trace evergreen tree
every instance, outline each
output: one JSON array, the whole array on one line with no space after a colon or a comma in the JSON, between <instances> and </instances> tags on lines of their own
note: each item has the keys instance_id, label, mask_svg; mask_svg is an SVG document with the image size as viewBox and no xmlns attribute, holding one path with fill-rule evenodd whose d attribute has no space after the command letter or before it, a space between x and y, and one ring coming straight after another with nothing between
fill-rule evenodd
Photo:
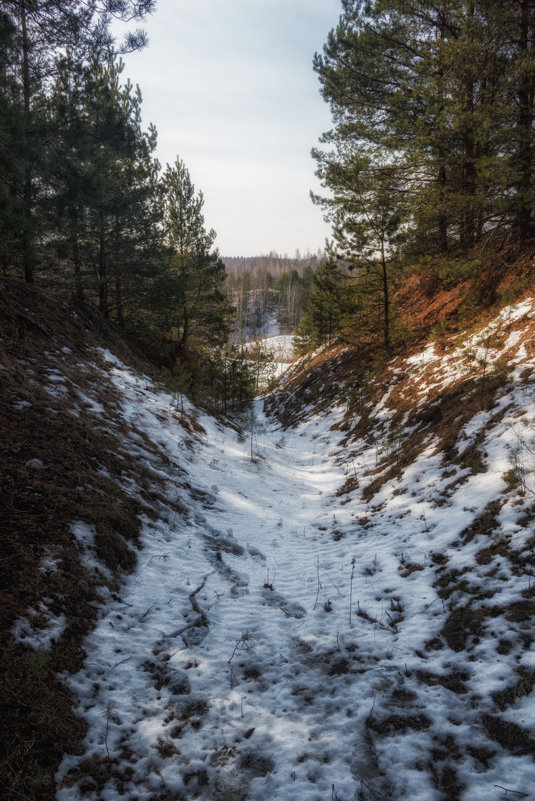
<instances>
[{"instance_id":1,"label":"evergreen tree","mask_svg":"<svg viewBox=\"0 0 535 801\"><path fill-rule=\"evenodd\" d=\"M21 225L17 227L23 272L26 281L34 282L36 264L39 260L40 202L50 182L49 158L57 143L57 133L50 124L51 109L50 90L57 68L58 59L62 59L66 51L70 52L72 61L79 63L86 62L90 54L99 58L109 57L115 45L109 29L111 16L125 20L144 16L154 8L154 0L100 0L4 0L2 7L2 30L6 29L6 20L15 32L12 36L9 49L10 61L8 70L1 76L3 88L8 84L21 122L20 139L22 147L17 147L11 142L10 162L12 166L9 182L18 188L18 197L11 207L20 206ZM122 47L128 51L143 46L145 38L141 32L136 32L126 37Z\"/></svg>"},{"instance_id":2,"label":"evergreen tree","mask_svg":"<svg viewBox=\"0 0 535 801\"><path fill-rule=\"evenodd\" d=\"M310 349L331 341L341 330L347 306L347 288L348 280L347 273L334 256L330 255L318 268L312 277L305 311L301 322L297 328L294 340L294 347L298 353L304 353Z\"/></svg>"},{"instance_id":3,"label":"evergreen tree","mask_svg":"<svg viewBox=\"0 0 535 801\"><path fill-rule=\"evenodd\" d=\"M107 67L97 62L77 72L66 58L60 69L54 93L57 126L62 132L61 143L55 163L51 221L56 236L49 239L66 270L61 280L72 288L78 300L87 299L98 304L103 316L115 319L121 327L140 319L143 283L150 280L162 255L161 229L161 195L158 176L159 166L152 156L156 143L156 132L152 127L147 134L141 128L140 108L141 96L129 83L121 84L122 64L110 61Z\"/></svg>"},{"instance_id":4,"label":"evergreen tree","mask_svg":"<svg viewBox=\"0 0 535 801\"><path fill-rule=\"evenodd\" d=\"M213 229L206 230L202 209L204 204L202 193L197 193L184 163L178 158L172 168L168 165L162 180L165 207L164 216L164 229L169 252L167 267L155 282L153 292L153 307L160 329L170 333L182 352L195 347L214 347L226 342L229 333L232 310L223 286L226 278L225 268L214 245L216 235Z\"/></svg>"},{"instance_id":5,"label":"evergreen tree","mask_svg":"<svg viewBox=\"0 0 535 801\"><path fill-rule=\"evenodd\" d=\"M334 233L340 256L345 260L350 270L356 270L358 288L365 288L380 296L383 337L385 348L390 344L390 316L391 270L398 257L399 248L406 235L408 219L406 180L404 170L391 163L380 164L367 157L354 156L351 160L347 155L343 161L327 157L321 158L318 173L324 184L332 190L332 196L328 198L314 196L315 201L327 209L327 215L334 224Z\"/></svg>"},{"instance_id":6,"label":"evergreen tree","mask_svg":"<svg viewBox=\"0 0 535 801\"><path fill-rule=\"evenodd\" d=\"M24 182L23 159L23 149L24 117L22 105L12 67L16 45L16 29L11 18L2 10L0 14L0 195L0 256L2 272L5 274L12 265L20 265L18 246L22 240L23 220L22 198L19 188Z\"/></svg>"},{"instance_id":7,"label":"evergreen tree","mask_svg":"<svg viewBox=\"0 0 535 801\"><path fill-rule=\"evenodd\" d=\"M377 0L365 3L354 0L343 0L343 12L338 27L330 33L322 54L314 59L324 98L331 104L334 128L323 137L323 143L334 147L338 161L346 168L356 157L369 158L380 165L390 163L405 167L413 222L412 250L445 251L455 247L468 248L498 228L530 234L533 214L533 107L535 92L534 26L535 10L530 0L499 2L495 0L444 0L431 4L417 0ZM320 164L326 156L318 151L316 155Z\"/></svg>"},{"instance_id":8,"label":"evergreen tree","mask_svg":"<svg viewBox=\"0 0 535 801\"><path fill-rule=\"evenodd\" d=\"M222 410L225 414L229 412L240 412L250 403L255 393L255 376L251 368L251 363L244 347L228 344L214 353L212 357L213 372L212 381L212 392L215 401L219 403Z\"/></svg>"}]
</instances>

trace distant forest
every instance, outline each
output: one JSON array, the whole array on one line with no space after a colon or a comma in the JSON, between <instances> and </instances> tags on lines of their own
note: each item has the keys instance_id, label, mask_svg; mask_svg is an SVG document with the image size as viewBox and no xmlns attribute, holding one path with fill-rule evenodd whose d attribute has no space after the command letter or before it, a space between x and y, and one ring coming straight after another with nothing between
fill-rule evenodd
<instances>
[{"instance_id":1,"label":"distant forest","mask_svg":"<svg viewBox=\"0 0 535 801\"><path fill-rule=\"evenodd\" d=\"M313 274L325 258L323 251L303 256L297 251L293 258L271 251L267 256L223 258L227 274L227 291L236 311L236 315L231 338L237 342L273 334L278 329L281 333L288 334L293 333L301 321L306 304Z\"/></svg>"},{"instance_id":2,"label":"distant forest","mask_svg":"<svg viewBox=\"0 0 535 801\"><path fill-rule=\"evenodd\" d=\"M303 256L297 251L294 257L282 256L273 251L266 255L255 257L223 258L227 273L227 291L236 310L236 316L232 334L233 341L242 341L275 333L275 327L283 334L293 333L301 322L306 305L313 275L325 258L325 254L321 251Z\"/></svg>"},{"instance_id":3,"label":"distant forest","mask_svg":"<svg viewBox=\"0 0 535 801\"><path fill-rule=\"evenodd\" d=\"M294 256L281 255L271 250L269 254L250 257L224 257L223 260L228 276L240 276L247 271L252 275L262 272L268 272L276 279L283 273L294 270L301 276L306 268L310 267L315 270L324 257L324 252L320 250L312 254L308 253L302 256L298 249Z\"/></svg>"}]
</instances>

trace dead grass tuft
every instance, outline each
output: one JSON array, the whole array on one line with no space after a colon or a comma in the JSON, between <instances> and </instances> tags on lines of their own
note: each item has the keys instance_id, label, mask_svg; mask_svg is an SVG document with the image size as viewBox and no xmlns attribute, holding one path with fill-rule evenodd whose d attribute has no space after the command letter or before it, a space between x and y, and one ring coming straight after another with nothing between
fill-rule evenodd
<instances>
[{"instance_id":1,"label":"dead grass tuft","mask_svg":"<svg viewBox=\"0 0 535 801\"><path fill-rule=\"evenodd\" d=\"M483 633L483 622L486 616L485 610L473 608L469 603L467 605L458 607L452 610L443 627L441 633L452 650L456 652L460 652L467 649L468 641L468 637L480 637Z\"/></svg>"},{"instance_id":2,"label":"dead grass tuft","mask_svg":"<svg viewBox=\"0 0 535 801\"><path fill-rule=\"evenodd\" d=\"M368 717L366 721L366 726L382 736L394 736L400 733L404 733L408 730L422 731L428 729L432 722L424 713L410 715L402 715L392 714L380 720L372 716Z\"/></svg>"},{"instance_id":3,"label":"dead grass tuft","mask_svg":"<svg viewBox=\"0 0 535 801\"><path fill-rule=\"evenodd\" d=\"M442 675L421 670L417 670L416 675L419 680L428 686L435 686L439 685L452 692L459 694L465 694L467 690L466 682L470 679L470 674L464 670L455 670L448 674Z\"/></svg>"},{"instance_id":4,"label":"dead grass tuft","mask_svg":"<svg viewBox=\"0 0 535 801\"><path fill-rule=\"evenodd\" d=\"M502 690L492 693L492 698L497 707L502 711L511 706L520 698L530 694L535 686L535 671L531 671L523 667L518 667L517 672L519 677L515 682Z\"/></svg>"}]
</instances>

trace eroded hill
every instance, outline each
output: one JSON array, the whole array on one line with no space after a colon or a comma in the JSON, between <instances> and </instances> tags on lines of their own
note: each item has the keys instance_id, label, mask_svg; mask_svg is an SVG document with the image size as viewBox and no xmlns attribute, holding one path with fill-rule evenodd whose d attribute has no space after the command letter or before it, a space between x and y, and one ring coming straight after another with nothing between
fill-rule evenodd
<instances>
[{"instance_id":1,"label":"eroded hill","mask_svg":"<svg viewBox=\"0 0 535 801\"><path fill-rule=\"evenodd\" d=\"M534 299L527 296L467 333L423 342L379 367L346 345L322 351L295 364L263 412L261 400L242 435L185 404L183 409L123 353L118 356L65 305L6 283L1 352L5 578L2 600L6 699L4 785L9 798L105 799L316 800L378 799L490 801L506 797L532 798L535 781L534 685L535 546Z\"/></svg>"}]
</instances>

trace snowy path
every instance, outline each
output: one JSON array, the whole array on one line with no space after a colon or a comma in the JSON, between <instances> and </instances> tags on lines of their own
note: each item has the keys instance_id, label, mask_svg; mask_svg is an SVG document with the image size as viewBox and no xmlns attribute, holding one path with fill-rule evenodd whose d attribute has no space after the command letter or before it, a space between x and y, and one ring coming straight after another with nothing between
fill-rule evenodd
<instances>
[{"instance_id":1,"label":"snowy path","mask_svg":"<svg viewBox=\"0 0 535 801\"><path fill-rule=\"evenodd\" d=\"M315 420L297 432L283 433L265 420L257 402L253 461L250 457L250 439L240 442L235 432L202 418L207 435L194 442L194 455L184 445L184 431L161 415L170 412L169 397L141 390L127 369L114 371L125 397L125 417L165 449L178 466L187 458L187 478L180 476L177 500L188 509L185 521L170 510L157 521L146 521L138 571L129 578L119 600L110 599L104 617L87 642L87 667L72 683L82 699L82 711L90 723L84 769L75 757L64 760L61 776L70 769L84 791L99 791L103 799L154 797L162 788L191 797L236 798L285 798L280 784L299 782L299 799L316 799L334 783L343 788L337 740L341 733L338 722L326 726L331 704L329 671L338 635L323 604L343 602L347 617L349 565L345 551L332 555L332 539L323 542L323 532L334 527L331 494L342 482L345 474L329 457L329 420ZM327 655L318 662L315 681L310 679L310 655L319 649ZM74 798L70 783L57 793L60 801ZM106 764L101 783L96 777L95 763L104 759ZM177 495L167 474L168 494Z\"/></svg>"},{"instance_id":2,"label":"snowy path","mask_svg":"<svg viewBox=\"0 0 535 801\"><path fill-rule=\"evenodd\" d=\"M508 688L513 670L535 671L535 649L529 645L509 656L497 646L511 638L509 608L525 584L513 579L505 559L497 576L475 559L479 534L461 550L454 541L504 488L510 421L502 414L487 428L493 469L465 478L443 501L443 489L462 474L444 473L432 442L401 479L387 483L370 504L355 496L335 494L349 476L368 483L378 448L363 443L359 454L331 453L337 438L331 427L341 416L340 408L284 433L264 418L258 401L252 461L249 441L207 417L199 418L204 434L180 425L170 399L108 355L113 365L111 377L123 396L123 416L130 428L124 447L144 467L161 499L153 519L145 519L138 567L117 594L105 596L100 622L87 640L85 668L70 681L89 726L82 756L66 755L58 775L57 801L190 801L362 801L437 801L445 797L467 801L494 801L502 797L497 785L528 793L535 784L535 770L529 746L513 754L486 737L486 730L502 725L490 698ZM442 556L450 547L452 566L461 571L470 563L470 581L504 604L502 614L493 613L475 638L467 621L464 650L446 647L446 622L464 610L461 589L446 604L436 591ZM523 535L514 499L500 511L502 527L518 539ZM94 564L93 531L81 520L72 524L89 565ZM535 714L533 694L524 693L521 724L526 727ZM535 415L535 405L520 391L516 403ZM146 445L157 443L160 455ZM136 496L136 486L123 487Z\"/></svg>"}]
</instances>

